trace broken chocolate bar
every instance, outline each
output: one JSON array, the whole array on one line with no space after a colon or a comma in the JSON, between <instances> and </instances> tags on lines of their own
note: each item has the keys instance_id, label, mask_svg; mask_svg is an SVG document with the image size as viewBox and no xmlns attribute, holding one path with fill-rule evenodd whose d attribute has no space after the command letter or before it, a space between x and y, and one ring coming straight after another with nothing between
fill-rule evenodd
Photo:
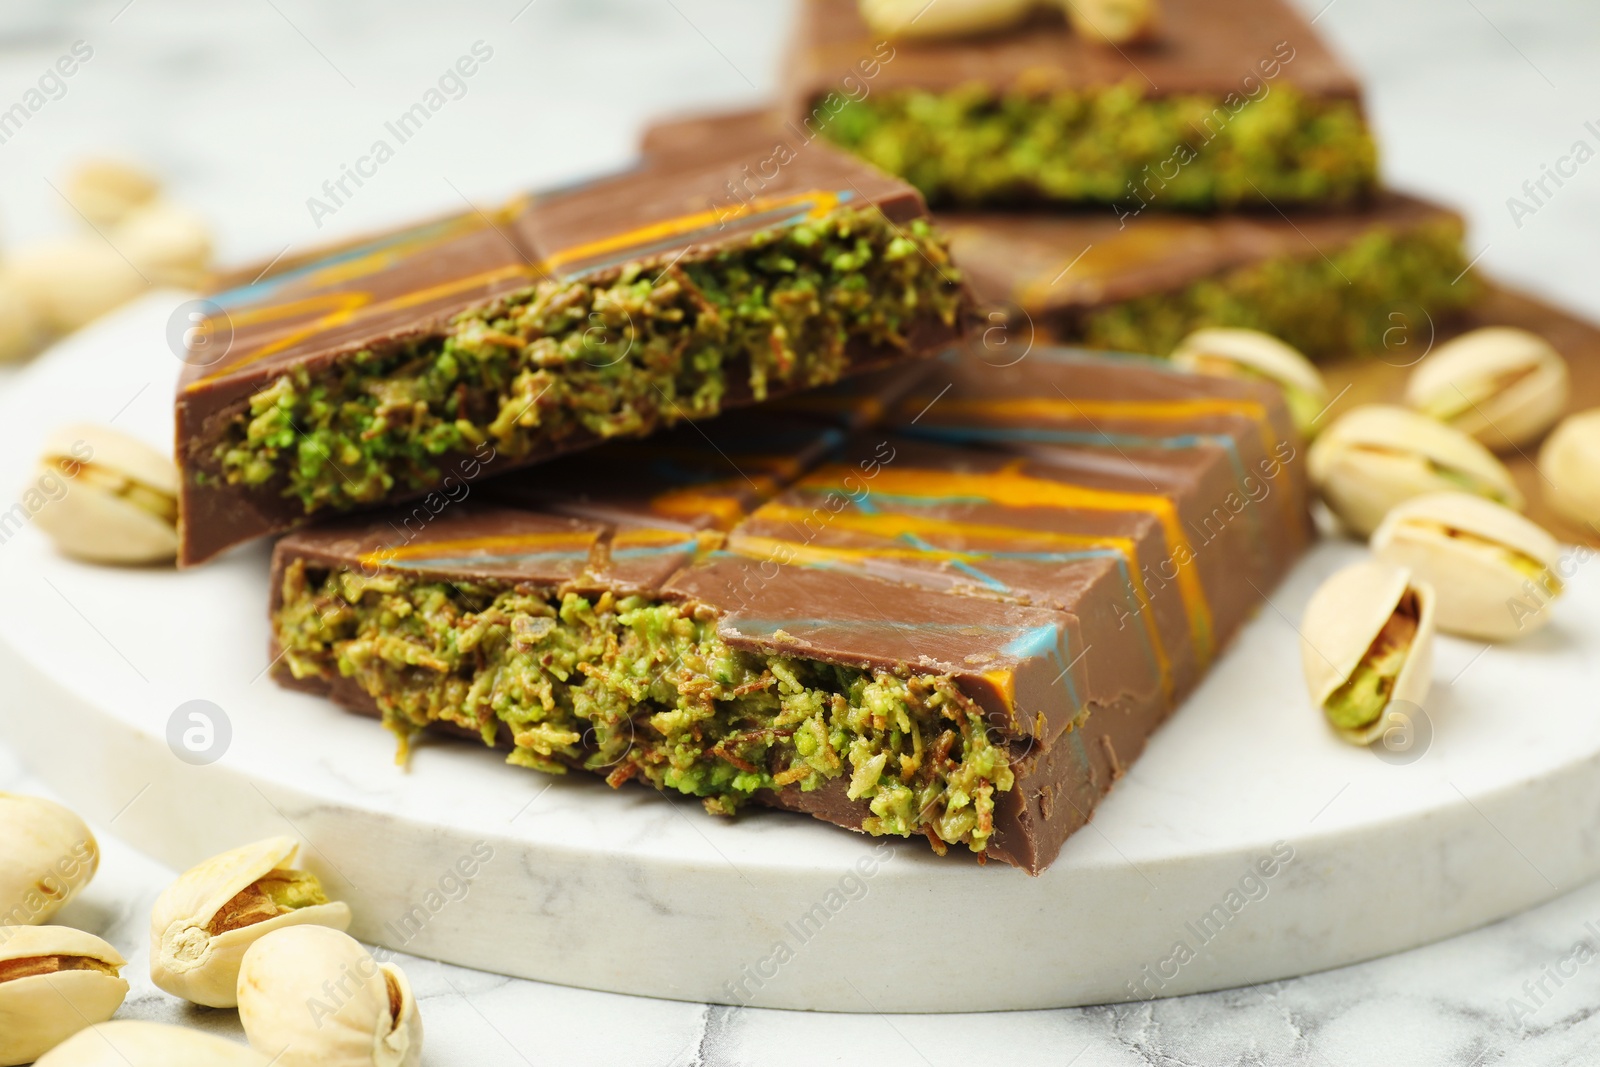
<instances>
[{"instance_id":1,"label":"broken chocolate bar","mask_svg":"<svg viewBox=\"0 0 1600 1067\"><path fill-rule=\"evenodd\" d=\"M1110 49L1075 34L1055 12L1013 30L960 40L888 42L870 32L854 0L804 0L784 115L809 139L827 139L916 184L936 207L1110 204L1205 210L1249 205L1349 205L1369 196L1377 183L1376 147L1363 113L1358 82L1286 0L1163 0L1161 34L1147 45Z\"/></svg>"},{"instance_id":2,"label":"broken chocolate bar","mask_svg":"<svg viewBox=\"0 0 1600 1067\"><path fill-rule=\"evenodd\" d=\"M177 393L178 454L182 471L181 562L197 563L236 543L301 523L311 516L426 495L451 479L464 482L614 438L634 436L940 349L957 336L966 296L915 190L833 150L811 151L751 192L724 163L657 167L417 227L293 266L212 298L231 344L219 361L194 356Z\"/></svg>"},{"instance_id":3,"label":"broken chocolate bar","mask_svg":"<svg viewBox=\"0 0 1600 1067\"><path fill-rule=\"evenodd\" d=\"M699 797L712 812L731 813L749 802L795 810L866 833L925 837L940 853L955 845L1035 873L1047 866L1308 541L1303 465L1282 396L1262 384L1190 376L1149 361L1050 350L1021 368L990 368L969 356L935 366L919 392L899 402L887 427L861 429L846 446L813 452L810 472L789 469L751 493L766 500L725 534L640 511L633 490L562 513L545 497L460 503L399 542L383 518L346 518L284 537L273 556L274 677L383 719L406 740L432 726L510 749L510 762L550 772L582 770ZM544 469L506 479L533 482Z\"/></svg>"},{"instance_id":4,"label":"broken chocolate bar","mask_svg":"<svg viewBox=\"0 0 1600 1067\"><path fill-rule=\"evenodd\" d=\"M1273 334L1316 359L1386 352L1406 359L1482 293L1462 250L1463 222L1458 214L1414 197L1386 192L1346 212L1294 211L1197 217L1131 205L1112 211L1025 215L998 213L936 213L935 221L949 239L952 257L990 318L990 346L1021 350L1033 338L1127 352L1169 353L1188 332L1208 326L1247 327ZM745 111L686 117L657 124L645 132L642 147L647 164L664 165L695 152L739 153L755 167L772 152L800 152L805 133L770 111Z\"/></svg>"}]
</instances>

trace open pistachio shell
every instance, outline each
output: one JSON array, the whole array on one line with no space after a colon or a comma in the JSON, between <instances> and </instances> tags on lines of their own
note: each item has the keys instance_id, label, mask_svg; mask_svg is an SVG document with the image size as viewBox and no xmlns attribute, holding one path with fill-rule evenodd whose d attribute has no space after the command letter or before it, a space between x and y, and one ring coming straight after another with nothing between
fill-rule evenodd
<instances>
[{"instance_id":1,"label":"open pistachio shell","mask_svg":"<svg viewBox=\"0 0 1600 1067\"><path fill-rule=\"evenodd\" d=\"M1551 535L1523 516L1474 495L1450 492L1415 498L1392 509L1370 542L1379 559L1410 569L1415 577L1430 584L1436 592L1437 626L1445 632L1488 641L1509 640L1535 631L1548 621L1550 604L1563 590L1557 571L1561 547Z\"/></svg>"},{"instance_id":2,"label":"open pistachio shell","mask_svg":"<svg viewBox=\"0 0 1600 1067\"><path fill-rule=\"evenodd\" d=\"M1592 409L1569 416L1561 422L1544 443L1539 453L1539 465L1545 498L1552 508L1576 524L1593 528L1600 523L1600 409Z\"/></svg>"},{"instance_id":3,"label":"open pistachio shell","mask_svg":"<svg viewBox=\"0 0 1600 1067\"><path fill-rule=\"evenodd\" d=\"M37 481L48 498L36 513L35 521L67 555L95 562L129 564L164 562L176 557L178 472L173 462L147 445L108 427L79 423L61 428L49 438L41 456Z\"/></svg>"},{"instance_id":4,"label":"open pistachio shell","mask_svg":"<svg viewBox=\"0 0 1600 1067\"><path fill-rule=\"evenodd\" d=\"M938 0L934 4L924 0L860 0L860 10L864 19L875 32L897 39L937 38L976 35L996 31L1015 25L1040 5L1040 0Z\"/></svg>"},{"instance_id":5,"label":"open pistachio shell","mask_svg":"<svg viewBox=\"0 0 1600 1067\"><path fill-rule=\"evenodd\" d=\"M195 1030L143 1021L126 1020L103 1023L82 1031L39 1060L36 1067L269 1067L269 1061L246 1045Z\"/></svg>"},{"instance_id":6,"label":"open pistachio shell","mask_svg":"<svg viewBox=\"0 0 1600 1067\"><path fill-rule=\"evenodd\" d=\"M10 1067L30 1063L84 1028L110 1019L125 999L130 985L118 975L125 962L112 946L96 936L71 928L51 926L0 927L0 1067Z\"/></svg>"},{"instance_id":7,"label":"open pistachio shell","mask_svg":"<svg viewBox=\"0 0 1600 1067\"><path fill-rule=\"evenodd\" d=\"M1486 448L1470 437L1417 412L1391 405L1366 405L1347 412L1324 431L1308 452L1309 477L1333 512L1354 533L1365 538L1373 532L1391 508L1408 499L1434 492L1457 490L1473 493L1519 511L1525 503L1509 472Z\"/></svg>"},{"instance_id":8,"label":"open pistachio shell","mask_svg":"<svg viewBox=\"0 0 1600 1067\"><path fill-rule=\"evenodd\" d=\"M1507 327L1492 327L1474 330L1437 348L1412 371L1405 397L1410 406L1468 434L1495 451L1510 450L1535 440L1555 423L1567 404L1570 391L1568 369L1561 355L1544 339L1528 331Z\"/></svg>"},{"instance_id":9,"label":"open pistachio shell","mask_svg":"<svg viewBox=\"0 0 1600 1067\"><path fill-rule=\"evenodd\" d=\"M34 925L48 922L96 874L99 858L97 841L85 822L71 811L43 798L0 793L0 925Z\"/></svg>"},{"instance_id":10,"label":"open pistachio shell","mask_svg":"<svg viewBox=\"0 0 1600 1067\"><path fill-rule=\"evenodd\" d=\"M151 917L151 978L159 988L197 1004L214 1007L235 1007L239 966L249 946L271 932L288 926L315 925L345 930L352 919L350 908L342 902L326 902L315 879L291 868L299 846L290 838L274 838L221 854L185 873L159 897ZM269 889L286 885L303 889L301 899L289 904L274 899Z\"/></svg>"},{"instance_id":11,"label":"open pistachio shell","mask_svg":"<svg viewBox=\"0 0 1600 1067\"><path fill-rule=\"evenodd\" d=\"M1268 381L1283 390L1295 425L1303 437L1310 439L1314 434L1316 417L1325 410L1330 399L1326 384L1317 368L1299 351L1270 335L1259 331L1233 328L1209 328L1192 332L1179 344L1170 357L1174 364L1191 372L1226 377L1238 377Z\"/></svg>"},{"instance_id":12,"label":"open pistachio shell","mask_svg":"<svg viewBox=\"0 0 1600 1067\"><path fill-rule=\"evenodd\" d=\"M257 942L246 954L239 977L239 1017L253 1048L271 1058L275 1067L414 1067L421 1062L423 1029L415 998L404 973L392 964L377 962L357 941L338 931L315 927L298 927L279 931Z\"/></svg>"},{"instance_id":13,"label":"open pistachio shell","mask_svg":"<svg viewBox=\"0 0 1600 1067\"><path fill-rule=\"evenodd\" d=\"M1364 746L1381 737L1389 725L1391 707L1396 700L1421 705L1431 685L1435 600L1433 587L1414 578L1408 570L1379 560L1364 560L1340 570L1324 582L1309 601L1301 625L1303 670L1310 697L1342 739Z\"/></svg>"}]
</instances>

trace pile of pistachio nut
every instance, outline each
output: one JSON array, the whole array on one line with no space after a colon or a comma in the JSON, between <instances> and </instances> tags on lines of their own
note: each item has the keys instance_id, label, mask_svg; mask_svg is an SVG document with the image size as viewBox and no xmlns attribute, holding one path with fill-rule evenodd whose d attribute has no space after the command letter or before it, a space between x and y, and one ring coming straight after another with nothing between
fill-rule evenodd
<instances>
[{"instance_id":1,"label":"pile of pistachio nut","mask_svg":"<svg viewBox=\"0 0 1600 1067\"><path fill-rule=\"evenodd\" d=\"M1312 444L1307 458L1309 478L1336 522L1350 535L1368 540L1373 556L1329 577L1309 601L1301 625L1303 668L1311 698L1339 737L1364 746L1411 725L1398 719L1423 703L1431 684L1432 644L1436 631L1487 642L1513 641L1545 626L1571 568L1556 538L1520 513L1527 503L1497 453L1523 453L1544 437L1538 461L1542 491L1550 510L1600 536L1600 409L1567 415L1570 390L1567 364L1546 340L1522 329L1489 326L1463 335L1431 351L1410 373L1403 405L1366 404L1352 408L1317 433L1331 401L1319 371L1296 351L1270 337L1248 330L1202 330L1191 336L1172 354L1175 362L1194 371L1267 380L1280 386L1299 430Z\"/></svg>"},{"instance_id":2,"label":"pile of pistachio nut","mask_svg":"<svg viewBox=\"0 0 1600 1067\"><path fill-rule=\"evenodd\" d=\"M197 287L208 270L212 247L209 229L197 215L163 198L158 181L136 167L112 160L85 162L69 173L59 190L79 231L71 236L25 245L0 254L0 361L18 360L36 353L55 338L71 332L155 286Z\"/></svg>"},{"instance_id":3,"label":"pile of pistachio nut","mask_svg":"<svg viewBox=\"0 0 1600 1067\"><path fill-rule=\"evenodd\" d=\"M861 14L873 31L893 39L925 39L972 36L996 32L1019 26L1042 8L1063 11L1074 32L1091 42L1109 45L1139 43L1153 38L1159 22L1159 0L937 0L859 0Z\"/></svg>"},{"instance_id":4,"label":"pile of pistachio nut","mask_svg":"<svg viewBox=\"0 0 1600 1067\"><path fill-rule=\"evenodd\" d=\"M79 816L45 799L0 793L0 997L0 1067L35 1063L42 1067L413 1067L421 1062L422 1022L406 975L392 963L380 961L344 932L353 918L347 904L329 900L318 878L294 866L298 845L288 838L268 839L218 856L183 874L155 902L150 921L150 974L156 987L197 1005L237 1009L250 1046L182 1027L113 1018L128 993L123 957L107 941L78 929L48 923L96 874L100 852L92 832Z\"/></svg>"}]
</instances>

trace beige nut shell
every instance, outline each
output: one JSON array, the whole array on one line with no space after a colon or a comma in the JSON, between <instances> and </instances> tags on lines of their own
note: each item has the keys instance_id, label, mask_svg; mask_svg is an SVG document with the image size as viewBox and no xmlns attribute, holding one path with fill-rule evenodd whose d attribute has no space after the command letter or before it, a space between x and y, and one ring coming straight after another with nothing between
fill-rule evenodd
<instances>
[{"instance_id":1,"label":"beige nut shell","mask_svg":"<svg viewBox=\"0 0 1600 1067\"><path fill-rule=\"evenodd\" d=\"M299 846L291 838L281 837L254 843L215 857L182 874L157 900L151 915L151 978L155 985L169 993L200 1005L223 1008L236 1006L238 970L249 947L275 930L302 925L326 926L341 931L347 928L352 917L349 907L341 901L297 909L251 925L214 934L206 930L220 909L238 894L274 870L291 867Z\"/></svg>"},{"instance_id":2,"label":"beige nut shell","mask_svg":"<svg viewBox=\"0 0 1600 1067\"><path fill-rule=\"evenodd\" d=\"M1545 500L1558 513L1580 526L1593 527L1600 524L1600 407L1570 415L1559 424L1542 446L1538 461Z\"/></svg>"},{"instance_id":3,"label":"beige nut shell","mask_svg":"<svg viewBox=\"0 0 1600 1067\"><path fill-rule=\"evenodd\" d=\"M67 483L64 494L45 503L35 514L35 523L68 555L94 562L124 564L161 563L175 558L178 540L174 519L179 478L174 462L143 443L108 427L77 423L57 430L46 443L37 477L38 484L47 490L64 478ZM167 500L168 515L158 514L89 477L81 469L69 477L56 463L65 460L69 470L88 467L109 481L130 483Z\"/></svg>"},{"instance_id":4,"label":"beige nut shell","mask_svg":"<svg viewBox=\"0 0 1600 1067\"><path fill-rule=\"evenodd\" d=\"M121 977L93 970L68 970L0 981L0 1067L10 1067L30 1063L84 1028L110 1019L123 1002L130 987ZM90 958L120 969L126 962L105 940L72 928L52 926L0 927L0 962L54 956Z\"/></svg>"},{"instance_id":5,"label":"beige nut shell","mask_svg":"<svg viewBox=\"0 0 1600 1067\"><path fill-rule=\"evenodd\" d=\"M1313 443L1308 456L1308 474L1328 505L1346 526L1361 537L1370 535L1390 509L1405 500L1428 493L1461 489L1460 485L1441 474L1438 468L1460 473L1502 503L1521 511L1525 502L1507 469L1484 447L1469 436L1409 409L1388 405L1369 405L1355 408L1340 417Z\"/></svg>"},{"instance_id":6,"label":"beige nut shell","mask_svg":"<svg viewBox=\"0 0 1600 1067\"><path fill-rule=\"evenodd\" d=\"M39 1060L36 1067L270 1067L267 1059L245 1045L200 1031L150 1022L128 1020L103 1023L81 1032Z\"/></svg>"},{"instance_id":7,"label":"beige nut shell","mask_svg":"<svg viewBox=\"0 0 1600 1067\"><path fill-rule=\"evenodd\" d=\"M926 0L860 0L860 10L864 19L875 32L897 39L926 39L984 34L1015 25L1040 5L1040 0L939 0L931 4Z\"/></svg>"},{"instance_id":8,"label":"beige nut shell","mask_svg":"<svg viewBox=\"0 0 1600 1067\"><path fill-rule=\"evenodd\" d=\"M96 875L100 853L95 837L82 819L68 809L42 798L0 793L0 925L30 925L46 923Z\"/></svg>"},{"instance_id":9,"label":"beige nut shell","mask_svg":"<svg viewBox=\"0 0 1600 1067\"><path fill-rule=\"evenodd\" d=\"M1302 353L1279 339L1261 331L1239 328L1206 328L1193 332L1183 339L1170 355L1176 365L1192 370L1207 357L1232 362L1255 374L1284 386L1302 390L1326 400L1328 396L1327 386L1318 370Z\"/></svg>"},{"instance_id":10,"label":"beige nut shell","mask_svg":"<svg viewBox=\"0 0 1600 1067\"><path fill-rule=\"evenodd\" d=\"M1426 411L1437 402L1468 405L1460 413L1444 421L1496 451L1509 451L1537 439L1557 421L1569 400L1570 386L1567 364L1556 349L1536 333L1510 327L1488 327L1469 332L1437 348L1416 367L1408 382L1405 398L1409 406Z\"/></svg>"},{"instance_id":11,"label":"beige nut shell","mask_svg":"<svg viewBox=\"0 0 1600 1067\"><path fill-rule=\"evenodd\" d=\"M38 244L21 249L7 262L7 275L52 330L61 333L73 331L143 292L151 284L125 257L99 236L87 235Z\"/></svg>"},{"instance_id":12,"label":"beige nut shell","mask_svg":"<svg viewBox=\"0 0 1600 1067\"><path fill-rule=\"evenodd\" d=\"M1159 0L1059 0L1075 32L1087 40L1112 45L1136 43L1149 40L1155 35L1159 24Z\"/></svg>"},{"instance_id":13,"label":"beige nut shell","mask_svg":"<svg viewBox=\"0 0 1600 1067\"><path fill-rule=\"evenodd\" d=\"M114 226L135 210L155 199L159 193L159 184L154 177L132 164L113 159L89 159L79 164L70 171L64 182L64 192L68 201L95 226Z\"/></svg>"},{"instance_id":14,"label":"beige nut shell","mask_svg":"<svg viewBox=\"0 0 1600 1067\"><path fill-rule=\"evenodd\" d=\"M240 1019L253 1048L272 1059L275 1067L414 1067L421 1062L423 1031L415 997L403 972L392 964L377 962L356 940L336 930L306 926L281 930L257 942L246 955L239 976L238 1002ZM398 992L399 1016L391 1014L390 981Z\"/></svg>"},{"instance_id":15,"label":"beige nut shell","mask_svg":"<svg viewBox=\"0 0 1600 1067\"><path fill-rule=\"evenodd\" d=\"M1560 561L1560 546L1554 537L1524 516L1472 494L1449 492L1416 498L1394 507L1374 535L1370 544L1379 558L1408 570L1435 589L1438 629L1453 634L1488 641L1508 640L1534 632L1548 622L1550 604L1558 594L1559 586L1539 581L1508 563L1497 547L1529 558L1550 572Z\"/></svg>"},{"instance_id":16,"label":"beige nut shell","mask_svg":"<svg viewBox=\"0 0 1600 1067\"><path fill-rule=\"evenodd\" d=\"M1323 581L1306 606L1301 625L1303 674L1313 705L1321 710L1332 695L1350 679L1409 588L1416 592L1420 608L1416 635L1391 692L1391 700L1422 704L1431 686L1433 641L1435 630L1435 595L1431 585L1415 580L1408 570L1377 559L1366 559L1348 566ZM1359 731L1331 726L1343 739L1364 746L1381 737L1391 723L1388 711Z\"/></svg>"}]
</instances>

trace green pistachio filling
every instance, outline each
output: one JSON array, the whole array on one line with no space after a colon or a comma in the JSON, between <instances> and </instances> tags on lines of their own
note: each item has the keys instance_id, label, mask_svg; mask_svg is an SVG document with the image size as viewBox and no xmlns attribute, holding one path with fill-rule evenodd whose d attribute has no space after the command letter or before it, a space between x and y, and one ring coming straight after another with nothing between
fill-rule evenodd
<instances>
[{"instance_id":1,"label":"green pistachio filling","mask_svg":"<svg viewBox=\"0 0 1600 1067\"><path fill-rule=\"evenodd\" d=\"M312 873L296 870L278 869L270 872L234 896L218 910L208 925L208 929L214 934L259 923L296 910L330 903L319 880Z\"/></svg>"},{"instance_id":2,"label":"green pistachio filling","mask_svg":"<svg viewBox=\"0 0 1600 1067\"><path fill-rule=\"evenodd\" d=\"M1115 204L1122 210L1226 208L1249 204L1346 204L1372 190L1377 179L1375 142L1355 101L1312 98L1283 82L1255 100L1186 94L1149 98L1144 81L1135 79L1113 87L1079 91L997 93L979 84L941 92L905 90L879 92L843 106L823 131L836 142L914 184L937 205L1000 205L1037 201Z\"/></svg>"},{"instance_id":3,"label":"green pistachio filling","mask_svg":"<svg viewBox=\"0 0 1600 1067\"><path fill-rule=\"evenodd\" d=\"M1410 653L1410 649L1417 632L1419 607L1414 594L1408 592L1348 679L1324 702L1324 711L1330 722L1338 728L1355 731L1369 727L1381 717L1391 701L1396 683Z\"/></svg>"},{"instance_id":4,"label":"green pistachio filling","mask_svg":"<svg viewBox=\"0 0 1600 1067\"><path fill-rule=\"evenodd\" d=\"M871 812L862 827L871 834L926 834L937 848L960 843L981 854L993 832L994 797L1015 784L1005 745L991 734L978 708L949 677L906 676L731 649L719 638L713 610L636 596L546 596L503 584L446 582L386 573L369 578L350 571L311 571L301 560L288 567L274 626L293 677L354 678L404 740L431 723L449 723L480 734L486 743L510 737L510 763L552 773L575 768L603 775L614 786L638 777L658 788L701 798L710 812L731 815L757 790L813 789L845 776L850 798L867 801Z\"/></svg>"},{"instance_id":5,"label":"green pistachio filling","mask_svg":"<svg viewBox=\"0 0 1600 1067\"><path fill-rule=\"evenodd\" d=\"M1339 248L1272 260L1227 272L1172 293L1154 294L1094 310L1068 327L1069 339L1102 349L1142 352L1171 352L1188 333L1204 327L1241 327L1265 331L1318 360L1382 352L1397 360L1426 350L1438 321L1468 306L1480 293L1461 250L1462 228L1455 221L1437 220L1403 232L1378 228Z\"/></svg>"},{"instance_id":6,"label":"green pistachio filling","mask_svg":"<svg viewBox=\"0 0 1600 1067\"><path fill-rule=\"evenodd\" d=\"M963 296L942 239L921 219L898 227L874 208L848 208L780 230L763 231L732 247L671 263L635 263L599 279L548 281L455 316L446 332L394 348L364 350L318 369L295 368L252 396L213 453L225 480L248 486L279 485L309 513L381 501L394 490L421 491L442 481L443 457L478 452L485 445L512 459L586 433L604 438L647 433L659 425L717 414L729 389L729 375L747 370L749 391L762 400L772 388L827 385L846 369L852 342L906 348L915 322L956 320Z\"/></svg>"}]
</instances>

